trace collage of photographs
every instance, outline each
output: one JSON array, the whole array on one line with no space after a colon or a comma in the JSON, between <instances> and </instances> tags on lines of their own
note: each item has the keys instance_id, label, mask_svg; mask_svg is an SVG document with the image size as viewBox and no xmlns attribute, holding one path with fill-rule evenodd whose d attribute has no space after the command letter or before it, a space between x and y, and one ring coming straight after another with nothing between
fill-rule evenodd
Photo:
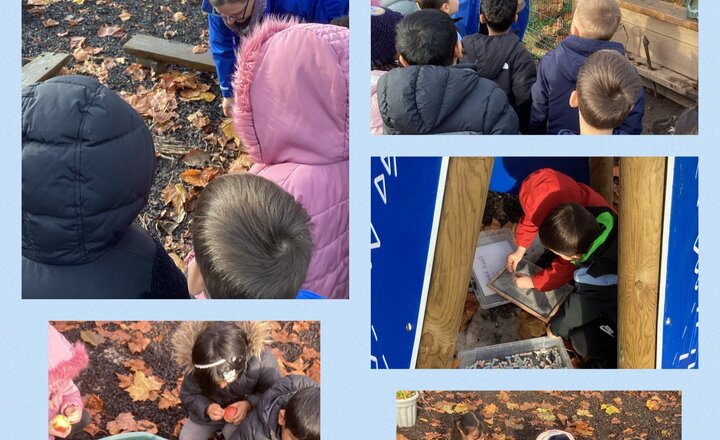
<instances>
[{"instance_id":1,"label":"collage of photographs","mask_svg":"<svg viewBox=\"0 0 720 440\"><path fill-rule=\"evenodd\" d=\"M22 146L10 167L5 252L9 292L0 326L8 334L2 387L10 394L7 439L45 439L43 392L47 384L48 440L312 440L327 439L464 440L669 440L714 438L706 413L719 393L712 372L714 323L703 324L703 370L699 361L699 231L712 197L720 154L710 152L715 128L699 118L699 38L699 0L200 0L19 0L10 10L2 36L20 42L21 70L3 91L11 102L0 121ZM703 240L717 241L720 235L703 226ZM703 300L706 317L720 309ZM720 7L707 1L704 18ZM0 56L17 57L9 43ZM714 57L703 44L703 63Z\"/></svg>"}]
</instances>

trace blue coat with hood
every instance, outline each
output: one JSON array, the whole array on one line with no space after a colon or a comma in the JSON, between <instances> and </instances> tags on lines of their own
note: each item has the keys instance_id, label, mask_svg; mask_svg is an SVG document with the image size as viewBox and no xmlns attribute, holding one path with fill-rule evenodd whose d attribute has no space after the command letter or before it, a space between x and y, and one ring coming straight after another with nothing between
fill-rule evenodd
<instances>
[{"instance_id":1,"label":"blue coat with hood","mask_svg":"<svg viewBox=\"0 0 720 440\"><path fill-rule=\"evenodd\" d=\"M319 23L329 23L332 19L347 15L349 10L349 0L250 0L255 2L254 7L264 3L265 7L262 11L254 10L247 24L247 34L266 16L270 14L279 15L289 15L298 17L301 21ZM202 0L202 10L208 14L210 50L214 60L223 98L233 96L232 79L235 69L237 51L242 37L226 26L221 17L214 13L210 0Z\"/></svg>"},{"instance_id":2,"label":"blue coat with hood","mask_svg":"<svg viewBox=\"0 0 720 440\"><path fill-rule=\"evenodd\" d=\"M614 50L624 55L625 51L624 46L619 42L587 39L576 36L569 36L561 42L557 48L547 53L540 61L537 71L537 80L531 89L533 102L530 119L530 126L532 131L539 134L557 134L563 129L580 133L578 109L570 107L569 102L570 95L575 89L579 70L589 56L600 50ZM644 114L645 98L642 90L635 105L626 119L619 128L621 132L632 134L642 134L642 121Z\"/></svg>"},{"instance_id":3,"label":"blue coat with hood","mask_svg":"<svg viewBox=\"0 0 720 440\"><path fill-rule=\"evenodd\" d=\"M22 298L124 298L189 298L185 279L159 243L134 222L147 203L156 165L153 138L146 124L133 108L111 90L88 76L60 76L42 83L23 87L22 95Z\"/></svg>"}]
</instances>

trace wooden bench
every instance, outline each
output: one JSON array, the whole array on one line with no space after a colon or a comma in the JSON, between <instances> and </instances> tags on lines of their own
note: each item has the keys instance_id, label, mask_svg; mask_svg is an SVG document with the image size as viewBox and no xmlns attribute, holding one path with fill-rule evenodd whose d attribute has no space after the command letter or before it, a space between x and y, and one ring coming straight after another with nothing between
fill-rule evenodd
<instances>
[{"instance_id":1,"label":"wooden bench","mask_svg":"<svg viewBox=\"0 0 720 440\"><path fill-rule=\"evenodd\" d=\"M143 34L136 34L124 46L124 51L136 57L137 62L160 72L168 64L174 64L191 68L196 70L215 73L215 64L209 51L202 53L193 53L191 45L181 43Z\"/></svg>"},{"instance_id":2,"label":"wooden bench","mask_svg":"<svg viewBox=\"0 0 720 440\"><path fill-rule=\"evenodd\" d=\"M60 53L44 52L22 67L22 87L31 84L43 81L56 75L59 70L69 61L72 55L65 53Z\"/></svg>"}]
</instances>

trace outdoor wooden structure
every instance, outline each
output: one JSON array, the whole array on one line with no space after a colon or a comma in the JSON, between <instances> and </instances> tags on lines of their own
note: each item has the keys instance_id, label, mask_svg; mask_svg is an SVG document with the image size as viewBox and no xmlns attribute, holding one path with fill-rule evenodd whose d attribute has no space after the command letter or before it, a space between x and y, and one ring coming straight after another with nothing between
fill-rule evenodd
<instances>
[{"instance_id":1,"label":"outdoor wooden structure","mask_svg":"<svg viewBox=\"0 0 720 440\"><path fill-rule=\"evenodd\" d=\"M450 368L453 360L458 329L461 321L478 236L480 232L493 164L494 158L478 158L454 157L450 159L434 258L416 368Z\"/></svg>"},{"instance_id":2,"label":"outdoor wooden structure","mask_svg":"<svg viewBox=\"0 0 720 440\"><path fill-rule=\"evenodd\" d=\"M618 298L618 363L619 368L655 368L663 215L667 157L622 157L620 161L621 190L619 211L620 225L618 265L619 269ZM452 157L450 162L424 319L416 368L451 368L457 336L462 316L477 238L480 230L494 158L464 158ZM613 183L613 158L589 158L593 185L611 202Z\"/></svg>"},{"instance_id":3,"label":"outdoor wooden structure","mask_svg":"<svg viewBox=\"0 0 720 440\"><path fill-rule=\"evenodd\" d=\"M192 69L214 73L215 71L215 64L209 51L201 53L193 53L191 45L181 43L143 34L136 34L124 46L124 51L129 54L135 56L138 62L157 71L163 70L167 64L174 64L187 67Z\"/></svg>"},{"instance_id":4,"label":"outdoor wooden structure","mask_svg":"<svg viewBox=\"0 0 720 440\"><path fill-rule=\"evenodd\" d=\"M44 52L22 67L22 87L34 83L43 81L56 75L61 68L64 67L71 57L71 55L66 53L60 53Z\"/></svg>"}]
</instances>

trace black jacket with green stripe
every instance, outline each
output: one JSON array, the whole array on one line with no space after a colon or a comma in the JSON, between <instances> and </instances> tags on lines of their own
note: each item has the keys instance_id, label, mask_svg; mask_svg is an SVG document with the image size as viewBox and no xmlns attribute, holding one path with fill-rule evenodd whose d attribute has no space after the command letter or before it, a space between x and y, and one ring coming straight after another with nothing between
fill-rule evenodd
<instances>
[{"instance_id":1,"label":"black jacket with green stripe","mask_svg":"<svg viewBox=\"0 0 720 440\"><path fill-rule=\"evenodd\" d=\"M617 244L618 230L618 216L607 207L587 207L586 209L595 216L601 228L601 233L589 250L580 261L574 262L578 267L574 273L573 277L576 284L577 292L587 297L596 297L609 300L617 301L617 292L618 272L617 268L618 250Z\"/></svg>"}]
</instances>

